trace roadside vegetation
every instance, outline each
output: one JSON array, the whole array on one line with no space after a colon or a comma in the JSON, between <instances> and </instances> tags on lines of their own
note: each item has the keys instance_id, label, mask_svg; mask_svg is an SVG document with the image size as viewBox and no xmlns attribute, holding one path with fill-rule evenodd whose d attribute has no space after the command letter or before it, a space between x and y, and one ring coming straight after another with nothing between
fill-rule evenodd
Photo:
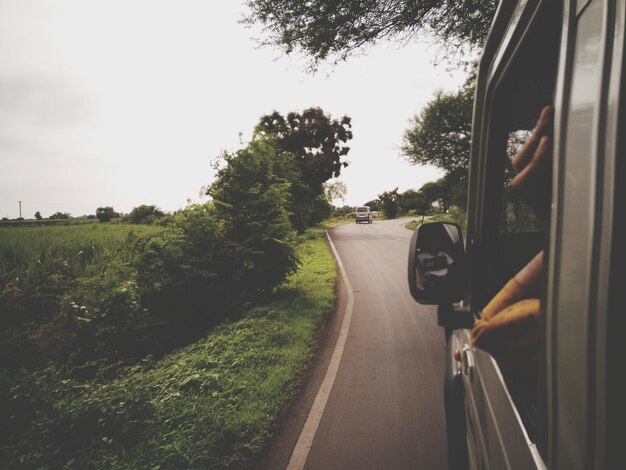
<instances>
[{"instance_id":1,"label":"roadside vegetation","mask_svg":"<svg viewBox=\"0 0 626 470\"><path fill-rule=\"evenodd\" d=\"M154 206L142 205L120 218L111 207L98 208L99 222L59 227L28 224L0 229L0 419L3 424L0 436L3 466L33 468L237 468L249 464L267 441L288 398L293 392L314 344L315 332L334 301L335 266L318 223L330 214L330 205L323 196L324 181L339 174L347 150L342 144L351 137L348 117L336 122L314 108L302 119L295 113L273 133L280 115L262 119L251 142L239 151L223 156L214 182L204 189L211 198L206 204L193 204L173 214L165 214ZM304 142L307 146L299 150L295 142Z\"/></svg>"},{"instance_id":2,"label":"roadside vegetation","mask_svg":"<svg viewBox=\"0 0 626 470\"><path fill-rule=\"evenodd\" d=\"M317 227L306 232L298 239L297 251L302 264L297 273L292 274L275 294L262 301L241 310L239 318L228 320L191 344L161 356L145 355L133 361L100 364L96 372L86 377L75 369L53 364L34 370L22 367L13 370L3 369L0 375L1 382L3 463L8 468L32 467L57 468L241 468L250 466L271 435L285 404L297 388L298 378L309 358L316 332L334 302L335 265L324 240L324 229Z\"/></svg>"}]
</instances>

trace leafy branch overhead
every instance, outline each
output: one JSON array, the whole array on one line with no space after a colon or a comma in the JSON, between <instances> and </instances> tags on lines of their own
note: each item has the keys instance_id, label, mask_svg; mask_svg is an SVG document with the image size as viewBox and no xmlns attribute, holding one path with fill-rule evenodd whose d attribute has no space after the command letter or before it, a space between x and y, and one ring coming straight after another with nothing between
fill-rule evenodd
<instances>
[{"instance_id":1,"label":"leafy branch overhead","mask_svg":"<svg viewBox=\"0 0 626 470\"><path fill-rule=\"evenodd\" d=\"M478 49L483 43L498 3L494 0L457 1L453 0L367 0L363 1L343 0L313 0L304 2L299 0L248 0L247 4L250 10L244 22L248 24L261 23L267 36L262 44L277 46L286 52L301 51L313 59L314 64L332 57L343 61L356 50L384 39L406 40L415 37L420 32L432 34L450 53L467 46Z\"/></svg>"}]
</instances>

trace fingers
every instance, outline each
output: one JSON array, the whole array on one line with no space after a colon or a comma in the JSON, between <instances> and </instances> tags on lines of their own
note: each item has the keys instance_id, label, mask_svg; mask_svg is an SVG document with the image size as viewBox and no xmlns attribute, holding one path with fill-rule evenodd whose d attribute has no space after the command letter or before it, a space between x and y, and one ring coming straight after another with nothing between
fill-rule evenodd
<instances>
[{"instance_id":1,"label":"fingers","mask_svg":"<svg viewBox=\"0 0 626 470\"><path fill-rule=\"evenodd\" d=\"M543 136L540 141L530 160L513 179L511 182L511 189L518 190L525 186L529 186L538 182L545 183L542 179L549 171L552 149L552 138L549 136Z\"/></svg>"},{"instance_id":2,"label":"fingers","mask_svg":"<svg viewBox=\"0 0 626 470\"><path fill-rule=\"evenodd\" d=\"M525 168L528 163L530 162L538 147L542 138L547 135L551 135L553 130L553 122L554 106L545 106L541 112L532 134L526 143L513 159L513 166L518 172Z\"/></svg>"},{"instance_id":3,"label":"fingers","mask_svg":"<svg viewBox=\"0 0 626 470\"><path fill-rule=\"evenodd\" d=\"M482 310L482 319L488 321L500 311L523 298L523 291L518 282L514 279L510 279Z\"/></svg>"},{"instance_id":4,"label":"fingers","mask_svg":"<svg viewBox=\"0 0 626 470\"><path fill-rule=\"evenodd\" d=\"M540 299L526 299L516 303L499 312L491 320L477 320L471 332L471 338L475 345L493 355L496 359L511 355L529 353L535 348L538 337L538 324L540 312Z\"/></svg>"},{"instance_id":5,"label":"fingers","mask_svg":"<svg viewBox=\"0 0 626 470\"><path fill-rule=\"evenodd\" d=\"M534 130L538 135L542 136L552 134L553 127L554 107L550 105L546 105L542 110Z\"/></svg>"}]
</instances>

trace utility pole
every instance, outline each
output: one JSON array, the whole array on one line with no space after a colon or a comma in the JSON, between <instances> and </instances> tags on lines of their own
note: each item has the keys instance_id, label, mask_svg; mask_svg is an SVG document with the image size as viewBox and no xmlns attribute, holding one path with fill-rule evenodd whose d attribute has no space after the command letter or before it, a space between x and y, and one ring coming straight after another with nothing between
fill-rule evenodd
<instances>
[{"instance_id":1,"label":"utility pole","mask_svg":"<svg viewBox=\"0 0 626 470\"><path fill-rule=\"evenodd\" d=\"M22 201L18 201L19 203L19 216L20 220L22 218L21 207Z\"/></svg>"}]
</instances>

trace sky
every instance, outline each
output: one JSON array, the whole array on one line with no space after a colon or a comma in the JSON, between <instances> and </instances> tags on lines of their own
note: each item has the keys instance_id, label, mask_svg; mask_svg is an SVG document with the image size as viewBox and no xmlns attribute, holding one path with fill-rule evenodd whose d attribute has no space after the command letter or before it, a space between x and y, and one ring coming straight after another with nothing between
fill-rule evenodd
<instances>
[{"instance_id":1,"label":"sky","mask_svg":"<svg viewBox=\"0 0 626 470\"><path fill-rule=\"evenodd\" d=\"M21 203L22 218L32 218L37 210L44 218L59 210L77 216L95 213L96 207L109 206L125 214L140 204L153 204L166 211L178 210L190 202L205 202L200 189L213 181L215 172L210 164L224 151L234 152L246 145L259 118L276 110L283 114L316 106L334 118L351 116L353 136L347 158L349 165L338 178L347 185L347 196L334 204L360 205L397 186L401 193L437 179L442 173L436 168L410 165L398 150L411 118L423 108L438 90L458 90L466 74L434 65L437 47L419 39L407 44L381 43L335 66L328 64L315 74L307 72L308 59L298 55L287 56L275 48L258 46L257 39L265 37L259 28L247 28L239 21L247 11L243 2L198 0L0 0L0 217L18 218Z\"/></svg>"}]
</instances>

